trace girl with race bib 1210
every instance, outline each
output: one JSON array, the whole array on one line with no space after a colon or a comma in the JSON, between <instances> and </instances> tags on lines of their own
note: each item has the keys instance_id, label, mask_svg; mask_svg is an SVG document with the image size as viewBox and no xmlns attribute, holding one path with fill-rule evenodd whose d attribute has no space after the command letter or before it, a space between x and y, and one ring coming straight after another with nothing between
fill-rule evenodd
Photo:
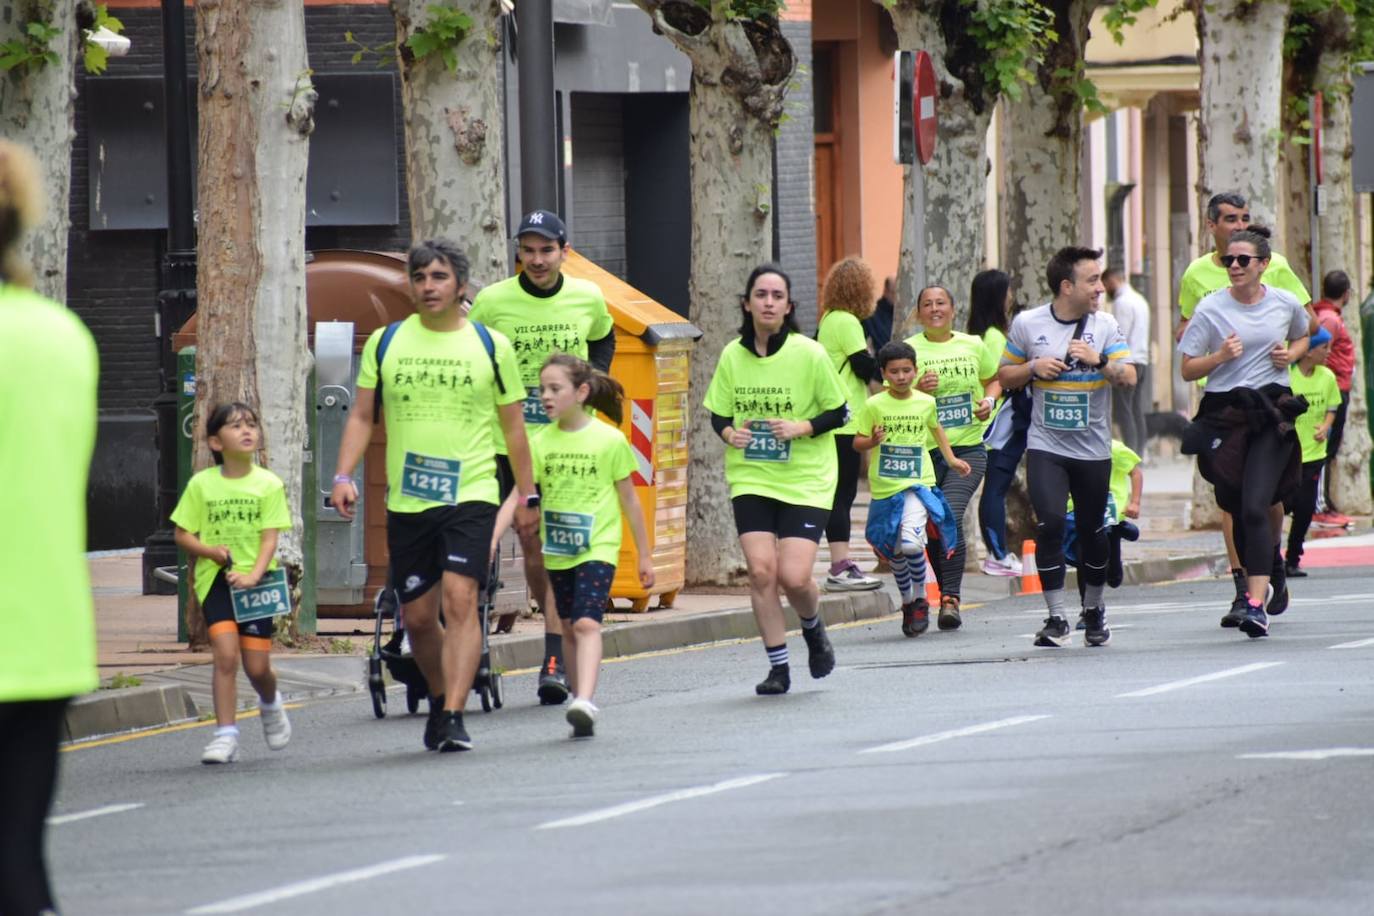
<instances>
[{"instance_id":1,"label":"girl with race bib 1210","mask_svg":"<svg viewBox=\"0 0 1374 916\"><path fill-rule=\"evenodd\" d=\"M206 423L207 441L217 464L192 476L172 515L176 545L195 559L191 585L205 617L213 655L212 697L218 726L201 759L204 764L227 764L237 759L239 748L235 682L239 661L260 699L260 712L266 743L271 750L284 749L291 736L291 728L269 659L276 615L261 612L290 612L289 597L284 579L279 585L263 579L277 568L275 554L280 531L292 528L283 481L271 471L256 464L253 458L263 442L257 413L247 404L235 402L214 406Z\"/></svg>"},{"instance_id":2,"label":"girl with race bib 1210","mask_svg":"<svg viewBox=\"0 0 1374 916\"><path fill-rule=\"evenodd\" d=\"M631 476L636 466L627 438L618 428L596 420L585 408L592 406L618 424L622 418L623 389L619 383L576 356L558 352L547 359L540 372L540 404L552 423L531 444L533 474L540 491L542 551L562 629L567 671L573 696L565 715L575 738L592 738L599 709L593 702L602 656L601 621L607 608L621 550L622 516L628 522L638 556L638 578L644 588L653 586L655 574L643 515ZM502 514L505 519L514 512L517 494L512 493ZM505 525L498 521L496 539Z\"/></svg>"}]
</instances>

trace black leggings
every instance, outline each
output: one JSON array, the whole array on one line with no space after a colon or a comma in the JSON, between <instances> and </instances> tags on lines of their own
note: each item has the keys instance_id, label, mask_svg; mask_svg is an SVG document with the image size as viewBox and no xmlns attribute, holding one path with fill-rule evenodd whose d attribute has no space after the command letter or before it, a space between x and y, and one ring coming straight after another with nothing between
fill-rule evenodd
<instances>
[{"instance_id":1,"label":"black leggings","mask_svg":"<svg viewBox=\"0 0 1374 916\"><path fill-rule=\"evenodd\" d=\"M1311 462L1305 462L1302 467L1302 476L1300 486L1290 499L1290 509L1292 516L1285 560L1289 565L1298 566L1304 551L1304 542L1311 524L1317 501L1318 483L1326 459L1322 459Z\"/></svg>"},{"instance_id":2,"label":"black leggings","mask_svg":"<svg viewBox=\"0 0 1374 916\"><path fill-rule=\"evenodd\" d=\"M1271 525L1270 508L1278 501L1278 487L1296 444L1282 438L1274 426L1266 426L1249 433L1249 441L1239 488L1225 484L1214 485L1218 506L1232 515L1235 548L1248 575L1271 575L1279 537Z\"/></svg>"},{"instance_id":3,"label":"black leggings","mask_svg":"<svg viewBox=\"0 0 1374 916\"><path fill-rule=\"evenodd\" d=\"M952 509L957 531L958 543L954 553L946 559L944 546L937 538L932 541L931 556L935 558L934 567L942 596L960 597L967 551L967 541L963 528L963 521L967 507L983 478L987 465L987 450L980 444L951 448L955 455L970 465L970 475L962 477L948 466L939 452L932 454L932 465L935 471L938 486Z\"/></svg>"},{"instance_id":4,"label":"black leggings","mask_svg":"<svg viewBox=\"0 0 1374 916\"><path fill-rule=\"evenodd\" d=\"M8 916L31 916L55 908L50 889L44 855L44 833L46 820L56 784L59 742L67 699L0 703L0 812L0 912Z\"/></svg>"},{"instance_id":5,"label":"black leggings","mask_svg":"<svg viewBox=\"0 0 1374 916\"><path fill-rule=\"evenodd\" d=\"M856 496L861 467L861 455L853 448L854 434L835 434L834 439L838 462L837 484L831 511L824 531L828 543L848 543L851 535L851 511Z\"/></svg>"},{"instance_id":6,"label":"black leggings","mask_svg":"<svg viewBox=\"0 0 1374 916\"><path fill-rule=\"evenodd\" d=\"M1089 460L1068 458L1057 454L1038 450L1027 450L1027 481L1030 499L1038 520L1035 555L1037 568L1043 589L1048 592L1063 589L1065 576L1063 545L1068 497L1073 498L1080 576L1088 585L1101 586L1106 582L1108 546L1103 524L1110 482L1111 459Z\"/></svg>"}]
</instances>

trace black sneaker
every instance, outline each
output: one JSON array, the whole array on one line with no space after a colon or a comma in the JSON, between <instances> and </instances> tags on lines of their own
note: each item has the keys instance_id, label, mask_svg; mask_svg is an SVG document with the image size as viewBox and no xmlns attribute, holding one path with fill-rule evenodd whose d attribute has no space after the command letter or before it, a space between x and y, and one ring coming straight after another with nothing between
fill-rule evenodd
<instances>
[{"instance_id":1,"label":"black sneaker","mask_svg":"<svg viewBox=\"0 0 1374 916\"><path fill-rule=\"evenodd\" d=\"M1083 610L1079 619L1085 624L1085 642L1088 646L1097 647L1106 645L1110 640L1111 634L1105 620L1105 609L1100 607Z\"/></svg>"},{"instance_id":2,"label":"black sneaker","mask_svg":"<svg viewBox=\"0 0 1374 916\"><path fill-rule=\"evenodd\" d=\"M1299 578L1308 577L1309 574L1295 563L1285 563L1285 572L1286 578Z\"/></svg>"},{"instance_id":3,"label":"black sneaker","mask_svg":"<svg viewBox=\"0 0 1374 916\"><path fill-rule=\"evenodd\" d=\"M1116 524L1117 531L1123 540L1134 542L1139 539L1140 533L1138 526L1130 520L1123 519Z\"/></svg>"},{"instance_id":4,"label":"black sneaker","mask_svg":"<svg viewBox=\"0 0 1374 916\"><path fill-rule=\"evenodd\" d=\"M790 669L788 664L771 666L768 676L763 681L756 685L756 694L761 695L778 695L787 693L790 688Z\"/></svg>"},{"instance_id":5,"label":"black sneaker","mask_svg":"<svg viewBox=\"0 0 1374 916\"><path fill-rule=\"evenodd\" d=\"M950 631L959 629L962 622L960 612L960 599L956 596L948 595L942 597L937 622L938 628L943 631Z\"/></svg>"},{"instance_id":6,"label":"black sneaker","mask_svg":"<svg viewBox=\"0 0 1374 916\"><path fill-rule=\"evenodd\" d=\"M1234 600L1227 613L1221 618L1220 626L1224 628L1234 628L1239 627L1242 620L1244 619L1247 607L1247 598L1243 595L1239 595Z\"/></svg>"},{"instance_id":7,"label":"black sneaker","mask_svg":"<svg viewBox=\"0 0 1374 916\"><path fill-rule=\"evenodd\" d=\"M1271 586L1272 592L1265 606L1267 616L1277 616L1282 614L1288 609L1290 597L1286 582Z\"/></svg>"},{"instance_id":8,"label":"black sneaker","mask_svg":"<svg viewBox=\"0 0 1374 916\"><path fill-rule=\"evenodd\" d=\"M1045 619L1043 628L1035 634L1034 646L1043 647L1064 647L1068 642L1071 632L1069 624L1065 618L1058 616L1050 616Z\"/></svg>"},{"instance_id":9,"label":"black sneaker","mask_svg":"<svg viewBox=\"0 0 1374 916\"><path fill-rule=\"evenodd\" d=\"M913 601L902 605L902 633L908 637L915 637L925 633L929 626L929 605L925 598L918 598Z\"/></svg>"},{"instance_id":10,"label":"black sneaker","mask_svg":"<svg viewBox=\"0 0 1374 916\"><path fill-rule=\"evenodd\" d=\"M1268 626L1268 617L1263 606L1247 604L1245 615L1238 627L1251 638L1257 638L1267 636Z\"/></svg>"},{"instance_id":11,"label":"black sneaker","mask_svg":"<svg viewBox=\"0 0 1374 916\"><path fill-rule=\"evenodd\" d=\"M439 740L439 728L444 712L444 696L429 696L429 709L423 737L424 747L428 750L437 750Z\"/></svg>"},{"instance_id":12,"label":"black sneaker","mask_svg":"<svg viewBox=\"0 0 1374 916\"><path fill-rule=\"evenodd\" d=\"M565 702L570 694L570 687L563 667L556 656L551 656L546 659L538 681L537 692L541 705L559 705Z\"/></svg>"},{"instance_id":13,"label":"black sneaker","mask_svg":"<svg viewBox=\"0 0 1374 916\"><path fill-rule=\"evenodd\" d=\"M801 630L809 651L808 658L809 669L813 679L823 678L832 672L835 666L835 656L832 644L828 638L823 620L817 616L815 626Z\"/></svg>"},{"instance_id":14,"label":"black sneaker","mask_svg":"<svg viewBox=\"0 0 1374 916\"><path fill-rule=\"evenodd\" d=\"M464 727L462 714L458 712L448 712L444 715L439 727L438 751L442 753L472 750L473 744Z\"/></svg>"}]
</instances>

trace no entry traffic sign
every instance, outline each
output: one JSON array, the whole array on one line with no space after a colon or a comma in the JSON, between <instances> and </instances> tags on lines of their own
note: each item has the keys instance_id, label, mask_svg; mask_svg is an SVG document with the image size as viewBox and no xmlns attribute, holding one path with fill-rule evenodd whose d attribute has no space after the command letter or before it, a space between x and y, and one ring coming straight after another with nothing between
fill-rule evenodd
<instances>
[{"instance_id":1,"label":"no entry traffic sign","mask_svg":"<svg viewBox=\"0 0 1374 916\"><path fill-rule=\"evenodd\" d=\"M921 164L928 164L934 153L938 129L936 110L936 81L932 60L926 51L917 51L915 55L912 108L914 112L916 152Z\"/></svg>"}]
</instances>

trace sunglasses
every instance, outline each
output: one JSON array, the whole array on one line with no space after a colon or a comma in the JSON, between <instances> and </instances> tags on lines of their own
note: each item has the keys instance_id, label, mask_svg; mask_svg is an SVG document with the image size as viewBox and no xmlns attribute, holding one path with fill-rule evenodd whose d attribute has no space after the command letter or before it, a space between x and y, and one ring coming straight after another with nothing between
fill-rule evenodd
<instances>
[{"instance_id":1,"label":"sunglasses","mask_svg":"<svg viewBox=\"0 0 1374 916\"><path fill-rule=\"evenodd\" d=\"M1251 262L1261 260L1258 256L1246 255L1247 254L1235 255L1228 255L1220 256L1219 260L1224 267L1229 268L1234 264L1238 264L1242 268L1248 268Z\"/></svg>"}]
</instances>

